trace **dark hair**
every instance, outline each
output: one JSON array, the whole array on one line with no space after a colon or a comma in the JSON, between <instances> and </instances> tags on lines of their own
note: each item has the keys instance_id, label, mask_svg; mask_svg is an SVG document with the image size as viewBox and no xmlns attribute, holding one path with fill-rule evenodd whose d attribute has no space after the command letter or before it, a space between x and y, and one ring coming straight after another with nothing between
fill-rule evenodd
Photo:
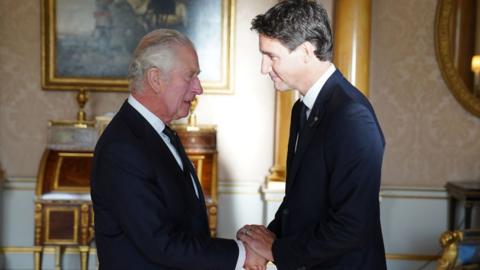
<instances>
[{"instance_id":1,"label":"dark hair","mask_svg":"<svg viewBox=\"0 0 480 270\"><path fill-rule=\"evenodd\" d=\"M292 51L304 42L308 41L316 47L315 53L316 57L322 61L331 61L332 57L332 35L327 12L320 4L314 1L302 0L284 0L275 5L264 14L257 15L252 21L252 29L265 36L279 40L281 43Z\"/></svg>"}]
</instances>

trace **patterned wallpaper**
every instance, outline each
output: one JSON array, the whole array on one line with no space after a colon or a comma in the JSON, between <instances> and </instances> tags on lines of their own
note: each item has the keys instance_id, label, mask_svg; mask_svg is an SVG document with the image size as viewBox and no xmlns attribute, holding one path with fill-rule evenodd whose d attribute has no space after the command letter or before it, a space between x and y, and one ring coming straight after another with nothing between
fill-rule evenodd
<instances>
[{"instance_id":1,"label":"patterned wallpaper","mask_svg":"<svg viewBox=\"0 0 480 270\"><path fill-rule=\"evenodd\" d=\"M406 0L402 1L388 0L373 0L370 96L383 128L387 141L383 170L383 184L418 186L443 186L445 182L466 179L480 179L480 120L463 109L449 91L441 76L435 57L434 38L434 25L437 0Z\"/></svg>"},{"instance_id":2,"label":"patterned wallpaper","mask_svg":"<svg viewBox=\"0 0 480 270\"><path fill-rule=\"evenodd\" d=\"M30 177L35 176L43 150L46 144L46 133L48 120L56 119L75 119L77 110L74 92L64 92L42 91L40 83L40 1L32 1L1 0L0 5L0 106L0 161L7 177ZM125 98L127 94L109 94L95 94L93 101L89 102L86 107L87 112L99 114L114 110Z\"/></svg>"},{"instance_id":3,"label":"patterned wallpaper","mask_svg":"<svg viewBox=\"0 0 480 270\"><path fill-rule=\"evenodd\" d=\"M451 95L442 79L435 58L433 35L436 0L403 0L372 0L372 48L370 96L386 136L387 142L383 172L383 183L387 185L420 186L443 186L446 181L453 180L480 178L480 119L471 115L462 108ZM42 91L40 85L40 1L2 0L0 5L0 164L8 177L30 177L35 176L46 140L46 122L51 119L74 118L76 113L75 93ZM117 109L125 98L127 94L97 93L87 105L86 111L91 114L101 114ZM263 144L264 152L273 152L271 144ZM265 176L269 170L265 166ZM272 123L265 122L266 127Z\"/></svg>"}]
</instances>

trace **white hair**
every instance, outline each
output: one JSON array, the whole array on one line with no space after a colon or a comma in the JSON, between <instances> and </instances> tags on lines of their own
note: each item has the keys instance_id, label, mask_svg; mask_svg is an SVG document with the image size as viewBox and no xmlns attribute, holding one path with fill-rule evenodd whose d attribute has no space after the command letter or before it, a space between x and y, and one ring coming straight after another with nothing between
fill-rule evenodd
<instances>
[{"instance_id":1,"label":"white hair","mask_svg":"<svg viewBox=\"0 0 480 270\"><path fill-rule=\"evenodd\" d=\"M193 44L187 36L177 31L169 29L158 29L149 33L142 38L134 52L129 66L128 73L129 88L130 92L141 92L143 89L143 84L145 72L152 67L156 67L161 70L162 75L164 76L172 69L176 59L175 49L179 46L189 46L194 48ZM167 79L166 77L161 79Z\"/></svg>"}]
</instances>

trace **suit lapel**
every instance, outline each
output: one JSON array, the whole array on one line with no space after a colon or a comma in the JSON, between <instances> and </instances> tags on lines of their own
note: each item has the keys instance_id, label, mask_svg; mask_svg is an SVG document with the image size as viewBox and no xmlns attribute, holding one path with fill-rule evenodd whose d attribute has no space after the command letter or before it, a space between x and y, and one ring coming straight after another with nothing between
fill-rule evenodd
<instances>
[{"instance_id":1,"label":"suit lapel","mask_svg":"<svg viewBox=\"0 0 480 270\"><path fill-rule=\"evenodd\" d=\"M290 190L295 182L296 176L301 166L303 158L308 150L308 147L312 140L325 115L326 106L335 88L336 77L340 74L337 69L330 77L323 86L316 99L306 124L298 139L297 150L290 149L292 144L295 148L295 142L297 135L296 129L292 135L292 128L291 131L289 141L289 148L287 160L287 179L286 190ZM295 117L292 112L292 122L298 122L298 113L297 111Z\"/></svg>"},{"instance_id":2,"label":"suit lapel","mask_svg":"<svg viewBox=\"0 0 480 270\"><path fill-rule=\"evenodd\" d=\"M119 112L119 114L123 117L134 134L138 137L142 139L145 143L147 149L151 149L154 154L155 155L151 155L156 159L161 159L157 162L165 162L168 166L168 167L175 171L175 173L179 175L183 175L183 172L173 156L170 151L168 147L161 137L142 115L137 111L126 101L123 105Z\"/></svg>"},{"instance_id":3,"label":"suit lapel","mask_svg":"<svg viewBox=\"0 0 480 270\"><path fill-rule=\"evenodd\" d=\"M151 149L152 157L156 162L166 164L166 167L173 170L178 179L184 179L185 183L184 183L191 195L196 201L197 199L190 177L186 177L183 171L177 162L167 145L156 131L141 114L136 111L128 102L125 102L119 112L119 113L126 121L135 135L144 140L147 149ZM199 198L204 201L199 202L205 207L205 205L201 187L196 175L194 175L194 180L199 192ZM190 164L184 164L184 166L188 166Z\"/></svg>"},{"instance_id":4,"label":"suit lapel","mask_svg":"<svg viewBox=\"0 0 480 270\"><path fill-rule=\"evenodd\" d=\"M306 151L308 150L308 146L313 138L318 126L319 126L324 112L323 106L317 106L317 102L312 110L305 126L298 139L296 152L293 150L294 154L293 157L290 157L291 161L290 164L292 165L288 168L287 179L288 179L286 189L289 190L293 184L296 175L299 169ZM293 134L294 140L293 145L295 145L295 141L297 134Z\"/></svg>"},{"instance_id":5,"label":"suit lapel","mask_svg":"<svg viewBox=\"0 0 480 270\"><path fill-rule=\"evenodd\" d=\"M135 135L140 138L145 142L145 146L149 151L151 157L154 161L154 163L165 164L165 167L173 171L176 180L181 181L179 184L183 185L185 189L184 199L188 201L190 204L195 205L195 210L193 209L193 213L201 218L202 226L205 232L209 234L208 217L207 217L205 201L201 186L196 175L194 175L194 180L199 192L199 198L196 197L191 178L186 176L177 162L167 145L156 131L141 114L137 111L126 101L118 112L118 116L124 119L126 123ZM188 164L184 164L184 166L188 166Z\"/></svg>"}]
</instances>

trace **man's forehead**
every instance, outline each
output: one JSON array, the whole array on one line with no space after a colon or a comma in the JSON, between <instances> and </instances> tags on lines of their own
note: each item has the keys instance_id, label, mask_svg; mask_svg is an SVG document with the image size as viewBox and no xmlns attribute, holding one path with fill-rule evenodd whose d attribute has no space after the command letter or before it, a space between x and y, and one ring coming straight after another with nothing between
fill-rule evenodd
<instances>
[{"instance_id":1,"label":"man's forehead","mask_svg":"<svg viewBox=\"0 0 480 270\"><path fill-rule=\"evenodd\" d=\"M278 39L260 35L259 42L259 48L261 52L271 52L271 50L285 49L288 50L288 48L281 43Z\"/></svg>"}]
</instances>

